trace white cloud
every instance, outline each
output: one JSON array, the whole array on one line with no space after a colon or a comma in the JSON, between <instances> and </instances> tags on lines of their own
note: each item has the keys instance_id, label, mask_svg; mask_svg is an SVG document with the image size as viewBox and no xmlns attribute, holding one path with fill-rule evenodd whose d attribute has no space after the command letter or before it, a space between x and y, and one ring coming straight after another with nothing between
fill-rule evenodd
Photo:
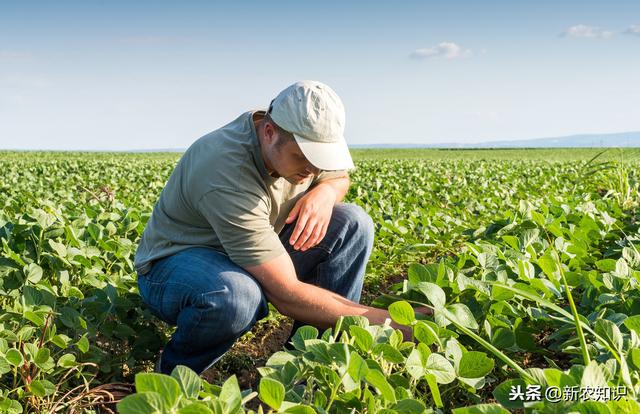
<instances>
[{"instance_id":1,"label":"white cloud","mask_svg":"<svg viewBox=\"0 0 640 414\"><path fill-rule=\"evenodd\" d=\"M607 39L613 37L613 32L600 29L601 28L580 24L569 28L560 35L564 37L583 38L596 38Z\"/></svg>"},{"instance_id":2,"label":"white cloud","mask_svg":"<svg viewBox=\"0 0 640 414\"><path fill-rule=\"evenodd\" d=\"M635 36L640 36L640 25L631 25L628 29L623 32L623 33L628 34L637 35Z\"/></svg>"},{"instance_id":3,"label":"white cloud","mask_svg":"<svg viewBox=\"0 0 640 414\"><path fill-rule=\"evenodd\" d=\"M472 54L471 50L465 50L455 43L451 42L442 42L436 46L429 48L423 48L414 50L410 55L411 58L418 59L429 59L442 58L450 60L459 58L470 57Z\"/></svg>"}]
</instances>

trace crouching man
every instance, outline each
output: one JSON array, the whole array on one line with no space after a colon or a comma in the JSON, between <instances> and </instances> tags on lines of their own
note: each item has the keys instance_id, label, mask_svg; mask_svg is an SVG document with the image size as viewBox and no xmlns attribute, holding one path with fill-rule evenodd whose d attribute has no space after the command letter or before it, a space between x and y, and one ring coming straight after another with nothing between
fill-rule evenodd
<instances>
[{"instance_id":1,"label":"crouching man","mask_svg":"<svg viewBox=\"0 0 640 414\"><path fill-rule=\"evenodd\" d=\"M331 327L342 315L363 315L373 323L383 323L389 316L388 312L359 304L366 264L372 248L374 228L371 218L357 205L340 203L349 187L348 170L354 167L344 136L345 113L341 100L331 88L319 82L303 81L287 87L271 103L267 111L248 111L228 124L200 138L184 153L163 190L143 234L135 259L140 295L145 303L159 318L177 327L156 365L157 371L169 374L178 363L201 373L216 361L260 319L267 316L269 301L283 314L295 319L294 330L305 323L322 328Z\"/></svg>"}]
</instances>

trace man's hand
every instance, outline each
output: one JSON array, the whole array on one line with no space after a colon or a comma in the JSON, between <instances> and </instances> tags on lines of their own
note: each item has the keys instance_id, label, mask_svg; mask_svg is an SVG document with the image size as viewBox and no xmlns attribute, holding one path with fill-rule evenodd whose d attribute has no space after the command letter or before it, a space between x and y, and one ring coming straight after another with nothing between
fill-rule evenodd
<instances>
[{"instance_id":1,"label":"man's hand","mask_svg":"<svg viewBox=\"0 0 640 414\"><path fill-rule=\"evenodd\" d=\"M309 191L297 201L286 220L287 224L292 223L297 217L297 221L289 242L295 249L305 251L319 243L324 238L330 221L333 208L337 198L336 192L331 185L320 183Z\"/></svg>"},{"instance_id":2,"label":"man's hand","mask_svg":"<svg viewBox=\"0 0 640 414\"><path fill-rule=\"evenodd\" d=\"M414 308L414 312L417 314L421 314L425 316L428 316L433 315L433 311L432 308L423 306L419 307Z\"/></svg>"}]
</instances>

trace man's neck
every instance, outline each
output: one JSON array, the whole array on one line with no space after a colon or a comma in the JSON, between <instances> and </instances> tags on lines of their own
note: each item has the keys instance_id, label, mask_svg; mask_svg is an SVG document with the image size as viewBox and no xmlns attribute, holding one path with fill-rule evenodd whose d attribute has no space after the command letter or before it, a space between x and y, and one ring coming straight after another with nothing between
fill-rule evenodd
<instances>
[{"instance_id":1,"label":"man's neck","mask_svg":"<svg viewBox=\"0 0 640 414\"><path fill-rule=\"evenodd\" d=\"M278 177L265 154L264 132L264 115L257 112L253 114L252 119L256 132L257 137L260 145L260 153L262 157L263 161L268 173L273 177Z\"/></svg>"}]
</instances>

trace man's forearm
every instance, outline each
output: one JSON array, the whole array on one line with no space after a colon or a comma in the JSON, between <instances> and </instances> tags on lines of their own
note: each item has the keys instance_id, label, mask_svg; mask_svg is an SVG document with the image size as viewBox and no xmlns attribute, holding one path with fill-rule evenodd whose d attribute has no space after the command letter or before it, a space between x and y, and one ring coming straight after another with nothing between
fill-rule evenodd
<instances>
[{"instance_id":1,"label":"man's forearm","mask_svg":"<svg viewBox=\"0 0 640 414\"><path fill-rule=\"evenodd\" d=\"M371 324L376 324L380 325L391 319L388 311L363 305L349 300L337 294L317 286L301 282L298 289L289 297L280 301L276 308L282 313L297 320L322 328L328 328L334 326L340 316L365 316ZM391 322L393 328L401 330L405 339L410 340L412 333L411 328Z\"/></svg>"},{"instance_id":2,"label":"man's forearm","mask_svg":"<svg viewBox=\"0 0 640 414\"><path fill-rule=\"evenodd\" d=\"M328 290L298 280L295 276L293 265L288 255L285 254L262 265L245 267L260 283L268 300L274 304L278 311L297 320L323 328L332 327L340 316L364 316L373 324L382 324L389 318L389 314L386 310L378 309L356 303ZM405 336L410 335L410 329L392 324L396 328L401 328Z\"/></svg>"},{"instance_id":3,"label":"man's forearm","mask_svg":"<svg viewBox=\"0 0 640 414\"><path fill-rule=\"evenodd\" d=\"M321 186L325 186L332 189L336 196L336 203L341 202L348 191L350 185L350 181L349 177L339 177L341 178L328 179L320 182L313 187L310 191L313 191Z\"/></svg>"}]
</instances>

